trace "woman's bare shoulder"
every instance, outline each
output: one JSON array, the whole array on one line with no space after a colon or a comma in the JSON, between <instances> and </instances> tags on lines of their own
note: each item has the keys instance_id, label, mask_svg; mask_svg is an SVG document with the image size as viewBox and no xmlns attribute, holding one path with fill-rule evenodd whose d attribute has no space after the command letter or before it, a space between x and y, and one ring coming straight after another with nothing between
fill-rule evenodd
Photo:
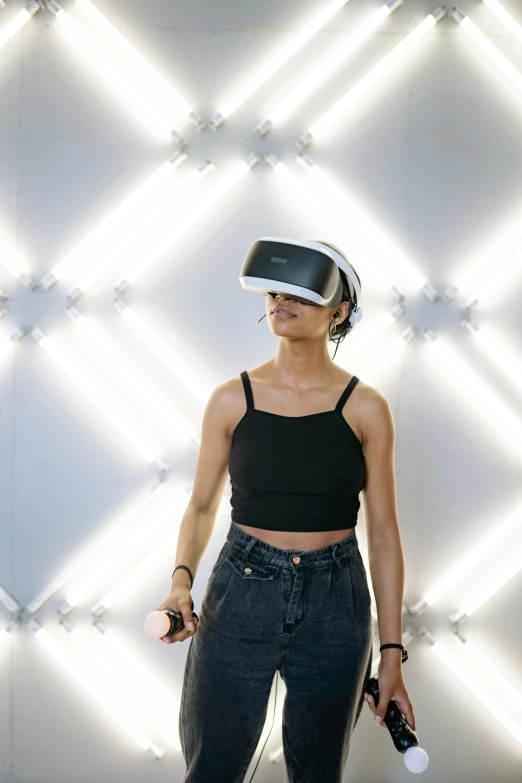
<instances>
[{"instance_id":1,"label":"woman's bare shoulder","mask_svg":"<svg viewBox=\"0 0 522 783\"><path fill-rule=\"evenodd\" d=\"M216 407L219 408L219 414L222 418L227 432L231 435L239 421L245 413L247 408L245 392L243 382L240 373L225 380L217 386L215 388L212 394Z\"/></svg>"}]
</instances>

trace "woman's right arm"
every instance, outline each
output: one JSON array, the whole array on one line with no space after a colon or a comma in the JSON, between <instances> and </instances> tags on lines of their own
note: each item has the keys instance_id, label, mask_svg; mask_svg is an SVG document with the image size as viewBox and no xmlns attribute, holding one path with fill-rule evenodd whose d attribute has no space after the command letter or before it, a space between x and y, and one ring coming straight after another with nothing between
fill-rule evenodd
<instances>
[{"instance_id":1,"label":"woman's right arm","mask_svg":"<svg viewBox=\"0 0 522 783\"><path fill-rule=\"evenodd\" d=\"M186 565L191 571L194 578L212 533L217 512L222 499L224 488L228 479L228 471L231 443L230 422L234 415L234 379L230 379L214 389L207 402L203 416L201 439L195 472L194 483L190 500L181 522L174 565ZM183 569L178 569L173 576L171 590L176 586L185 586L190 589L190 575Z\"/></svg>"}]
</instances>

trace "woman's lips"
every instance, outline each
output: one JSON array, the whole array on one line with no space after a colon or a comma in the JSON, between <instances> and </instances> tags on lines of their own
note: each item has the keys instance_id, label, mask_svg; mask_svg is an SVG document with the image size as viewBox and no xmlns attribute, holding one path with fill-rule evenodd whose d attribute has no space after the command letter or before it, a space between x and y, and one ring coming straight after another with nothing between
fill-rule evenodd
<instances>
[{"instance_id":1,"label":"woman's lips","mask_svg":"<svg viewBox=\"0 0 522 783\"><path fill-rule=\"evenodd\" d=\"M290 318L297 317L294 315L280 310L278 311L274 311L273 315L275 316L273 317L284 318Z\"/></svg>"}]
</instances>

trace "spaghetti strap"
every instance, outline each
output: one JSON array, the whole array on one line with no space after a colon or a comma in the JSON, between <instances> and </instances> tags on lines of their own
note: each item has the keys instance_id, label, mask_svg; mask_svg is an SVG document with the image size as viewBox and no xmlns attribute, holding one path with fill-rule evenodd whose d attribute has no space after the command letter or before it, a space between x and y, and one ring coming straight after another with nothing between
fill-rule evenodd
<instances>
[{"instance_id":1,"label":"spaghetti strap","mask_svg":"<svg viewBox=\"0 0 522 783\"><path fill-rule=\"evenodd\" d=\"M254 405L253 396L250 381L246 370L240 373L241 378L243 383L247 405L247 410L254 410Z\"/></svg>"},{"instance_id":2,"label":"spaghetti strap","mask_svg":"<svg viewBox=\"0 0 522 783\"><path fill-rule=\"evenodd\" d=\"M335 411L341 411L346 401L355 387L359 380L357 376L353 375L352 379L350 381L343 392L336 406Z\"/></svg>"}]
</instances>

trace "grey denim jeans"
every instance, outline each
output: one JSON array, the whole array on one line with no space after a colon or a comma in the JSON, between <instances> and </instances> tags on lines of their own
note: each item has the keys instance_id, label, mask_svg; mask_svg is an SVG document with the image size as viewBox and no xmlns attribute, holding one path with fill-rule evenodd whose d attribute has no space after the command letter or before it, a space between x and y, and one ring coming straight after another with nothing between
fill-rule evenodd
<instances>
[{"instance_id":1,"label":"grey denim jeans","mask_svg":"<svg viewBox=\"0 0 522 783\"><path fill-rule=\"evenodd\" d=\"M264 727L274 677L278 670L286 688L282 717L282 739L287 783L341 783L348 756L351 736L364 704L364 686L372 667L372 635L371 596L355 530L339 542L314 551L284 550L266 544L231 522L227 538L213 567L201 605L199 629L191 639L187 653L179 717L180 742L187 769L182 783L243 783Z\"/></svg>"}]
</instances>

